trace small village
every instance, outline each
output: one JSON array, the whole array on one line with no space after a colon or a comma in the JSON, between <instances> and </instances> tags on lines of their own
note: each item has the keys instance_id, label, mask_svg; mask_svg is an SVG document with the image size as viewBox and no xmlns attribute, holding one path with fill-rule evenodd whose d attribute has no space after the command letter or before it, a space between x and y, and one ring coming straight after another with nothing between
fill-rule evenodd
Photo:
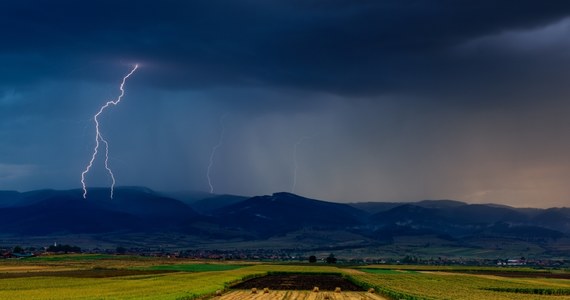
<instances>
[{"instance_id":1,"label":"small village","mask_svg":"<svg viewBox=\"0 0 570 300\"><path fill-rule=\"evenodd\" d=\"M221 261L245 261L301 263L305 262L324 263L333 263L347 265L366 265L370 264L403 265L421 265L444 266L454 265L475 266L494 266L515 267L519 266L553 268L570 268L570 259L536 259L521 257L492 259L451 257L423 258L409 255L401 258L353 258L335 257L334 253L319 256L307 254L307 252L296 249L241 249L225 250L191 249L179 251L171 251L160 248L132 248L118 247L114 249L102 249L98 248L84 249L77 246L55 244L42 247L28 247L24 248L19 246L9 247L0 247L0 259L24 259L36 257L72 254L89 254L96 255L153 257L169 259L187 259Z\"/></svg>"}]
</instances>

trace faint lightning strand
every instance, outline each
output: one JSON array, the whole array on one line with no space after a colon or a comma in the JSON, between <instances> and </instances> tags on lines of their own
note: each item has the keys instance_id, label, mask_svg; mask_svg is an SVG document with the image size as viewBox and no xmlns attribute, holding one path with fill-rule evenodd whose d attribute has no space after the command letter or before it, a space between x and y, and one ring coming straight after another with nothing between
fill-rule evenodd
<instances>
[{"instance_id":1,"label":"faint lightning strand","mask_svg":"<svg viewBox=\"0 0 570 300\"><path fill-rule=\"evenodd\" d=\"M100 124L98 118L110 105L116 106L120 102L125 93L124 88L125 83L128 78L139 68L137 63L132 70L125 76L123 78L119 88L121 92L117 99L106 102L93 117L95 123L96 137L95 141L95 145L91 159L85 170L81 173L81 180L83 191L83 198L86 199L87 197L87 190L85 180L85 176L90 170L97 156L100 143L101 142L105 144L105 167L108 172L110 176L112 181L110 195L111 200L113 197L115 183L116 183L114 175L109 165L109 146L108 142L104 139L99 129Z\"/></svg>"},{"instance_id":2,"label":"faint lightning strand","mask_svg":"<svg viewBox=\"0 0 570 300\"><path fill-rule=\"evenodd\" d=\"M297 175L298 167L297 156L298 148L303 142L304 141L311 138L312 137L305 136L303 137L302 137L296 142L294 146L293 157L294 168L293 173L293 180L292 182L291 193L295 193L296 184L297 180Z\"/></svg>"},{"instance_id":3,"label":"faint lightning strand","mask_svg":"<svg viewBox=\"0 0 570 300\"><path fill-rule=\"evenodd\" d=\"M211 176L211 169L213 165L214 161L215 154L218 148L219 148L223 145L223 141L225 133L225 125L224 120L227 116L229 114L225 113L220 119L220 123L221 129L219 138L218 142L212 149L210 156L209 164L207 170L207 178L210 189L210 193L213 194L214 192L214 187L212 183Z\"/></svg>"}]
</instances>

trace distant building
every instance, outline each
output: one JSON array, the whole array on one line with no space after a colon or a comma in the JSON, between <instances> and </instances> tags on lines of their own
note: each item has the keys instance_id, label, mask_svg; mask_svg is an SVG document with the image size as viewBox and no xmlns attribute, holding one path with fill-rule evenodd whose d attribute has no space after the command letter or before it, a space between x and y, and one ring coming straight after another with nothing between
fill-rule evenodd
<instances>
[{"instance_id":1,"label":"distant building","mask_svg":"<svg viewBox=\"0 0 570 300\"><path fill-rule=\"evenodd\" d=\"M519 266L526 265L526 259L522 258L520 259L515 259L499 260L497 263L497 265L504 266Z\"/></svg>"}]
</instances>

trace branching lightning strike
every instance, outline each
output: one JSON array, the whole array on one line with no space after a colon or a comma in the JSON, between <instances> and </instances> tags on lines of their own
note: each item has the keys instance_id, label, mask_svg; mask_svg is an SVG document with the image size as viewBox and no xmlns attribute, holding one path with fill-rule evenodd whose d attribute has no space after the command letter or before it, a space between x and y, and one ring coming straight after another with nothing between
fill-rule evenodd
<instances>
[{"instance_id":1,"label":"branching lightning strike","mask_svg":"<svg viewBox=\"0 0 570 300\"><path fill-rule=\"evenodd\" d=\"M110 105L116 106L119 102L120 103L125 93L124 88L125 83L128 78L139 68L137 63L132 70L125 76L123 78L119 88L121 92L119 96L114 100L107 101L99 110L93 117L95 124L96 137L95 141L95 145L91 159L88 164L85 170L81 174L81 181L83 189L83 198L86 199L87 197L87 190L85 181L85 177L92 167L98 153L100 144L102 142L105 146L105 158L104 165L111 178L112 183L111 184L110 198L112 199L113 197L115 182L116 183L114 175L109 165L109 143L103 137L99 129L100 124L98 118Z\"/></svg>"},{"instance_id":2,"label":"branching lightning strike","mask_svg":"<svg viewBox=\"0 0 570 300\"><path fill-rule=\"evenodd\" d=\"M300 138L299 139L295 144L294 146L293 157L293 165L294 163L293 177L291 191L291 193L295 193L295 191L297 180L297 175L298 167L297 156L298 148L303 142L304 141L309 139L312 137L305 136Z\"/></svg>"},{"instance_id":3,"label":"branching lightning strike","mask_svg":"<svg viewBox=\"0 0 570 300\"><path fill-rule=\"evenodd\" d=\"M210 156L209 164L207 168L207 174L206 174L208 182L210 189L210 193L213 194L214 192L214 187L212 183L211 176L211 169L213 165L214 161L215 154L218 148L219 148L223 145L223 141L225 132L225 125L224 120L227 116L229 114L225 113L227 114L222 115L220 119L220 123L221 129L219 138L218 142L212 149Z\"/></svg>"}]
</instances>

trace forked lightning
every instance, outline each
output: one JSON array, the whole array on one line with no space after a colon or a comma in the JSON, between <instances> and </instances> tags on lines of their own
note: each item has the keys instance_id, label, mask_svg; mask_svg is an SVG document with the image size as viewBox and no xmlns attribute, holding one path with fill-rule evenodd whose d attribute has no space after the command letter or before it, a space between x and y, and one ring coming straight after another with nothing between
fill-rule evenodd
<instances>
[{"instance_id":1,"label":"forked lightning","mask_svg":"<svg viewBox=\"0 0 570 300\"><path fill-rule=\"evenodd\" d=\"M214 163L214 159L217 149L223 145L224 136L225 132L225 125L224 120L227 116L229 114L225 113L220 119L220 123L221 129L219 138L218 142L212 149L210 156L209 164L207 168L207 178L210 189L210 193L213 194L214 192L214 188L211 177L211 169Z\"/></svg>"},{"instance_id":2,"label":"forked lightning","mask_svg":"<svg viewBox=\"0 0 570 300\"><path fill-rule=\"evenodd\" d=\"M95 145L91 159L85 169L81 174L81 181L83 189L83 198L87 199L87 190L85 181L85 177L92 167L98 153L100 144L102 142L105 146L105 159L104 163L105 167L109 174L111 178L112 184L111 182L110 196L111 200L113 198L114 188L116 181L113 173L109 165L109 143L103 137L100 131L100 124L98 119L101 114L111 105L115 106L120 103L125 93L124 88L125 83L128 78L139 68L137 63L132 70L124 77L121 83L119 88L121 92L117 99L106 102L93 117L95 124L95 130L96 134Z\"/></svg>"}]
</instances>

